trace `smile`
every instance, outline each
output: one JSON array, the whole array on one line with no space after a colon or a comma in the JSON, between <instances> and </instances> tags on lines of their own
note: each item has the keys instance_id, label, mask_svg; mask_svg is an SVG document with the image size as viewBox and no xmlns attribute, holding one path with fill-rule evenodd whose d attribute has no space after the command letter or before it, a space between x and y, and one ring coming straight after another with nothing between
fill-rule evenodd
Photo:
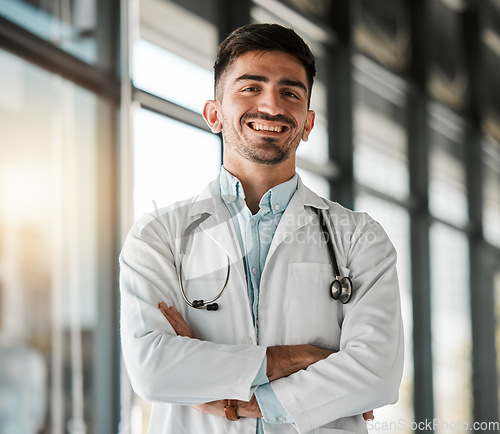
<instances>
[{"instance_id":1,"label":"smile","mask_svg":"<svg viewBox=\"0 0 500 434\"><path fill-rule=\"evenodd\" d=\"M285 131L289 128L283 125L268 125L255 122L249 122L248 125L251 128L256 131L264 131L280 133Z\"/></svg>"}]
</instances>

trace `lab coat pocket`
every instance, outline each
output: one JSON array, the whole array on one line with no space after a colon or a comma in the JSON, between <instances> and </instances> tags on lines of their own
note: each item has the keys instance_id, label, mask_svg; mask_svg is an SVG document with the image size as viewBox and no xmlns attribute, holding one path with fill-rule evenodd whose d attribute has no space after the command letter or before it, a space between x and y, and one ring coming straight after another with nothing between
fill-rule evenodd
<instances>
[{"instance_id":1,"label":"lab coat pocket","mask_svg":"<svg viewBox=\"0 0 500 434\"><path fill-rule=\"evenodd\" d=\"M321 263L290 263L288 271L288 306L290 314L289 335L289 341L290 345L309 344L332 349L338 349L340 337L340 331L338 316L339 303L330 297L330 286L333 279L332 265Z\"/></svg>"}]
</instances>

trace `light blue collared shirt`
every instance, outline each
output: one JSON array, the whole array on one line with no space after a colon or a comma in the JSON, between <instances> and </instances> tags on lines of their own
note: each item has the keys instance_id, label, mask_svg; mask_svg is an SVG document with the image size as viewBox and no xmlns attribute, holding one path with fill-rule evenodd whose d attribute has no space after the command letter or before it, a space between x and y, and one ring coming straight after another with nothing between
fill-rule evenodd
<instances>
[{"instance_id":1,"label":"light blue collared shirt","mask_svg":"<svg viewBox=\"0 0 500 434\"><path fill-rule=\"evenodd\" d=\"M289 180L268 190L260 200L258 214L252 215L245 201L245 193L239 180L222 167L220 177L220 188L222 198L232 217L243 255L246 269L248 292L255 328L256 335L258 338L258 311L260 283L262 273L272 240L282 216L286 208L297 188L298 180L297 173ZM267 359L265 359L253 384L257 387L255 394L265 422L272 423L294 423L293 419L283 407L276 396L266 375ZM263 433L262 423L259 418L257 426L257 434Z\"/></svg>"}]
</instances>

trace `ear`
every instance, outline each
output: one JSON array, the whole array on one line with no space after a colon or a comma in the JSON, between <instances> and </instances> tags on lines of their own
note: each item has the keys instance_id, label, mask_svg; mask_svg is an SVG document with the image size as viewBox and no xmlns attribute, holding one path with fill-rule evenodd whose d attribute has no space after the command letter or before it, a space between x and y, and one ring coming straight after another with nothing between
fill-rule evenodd
<instances>
[{"instance_id":1,"label":"ear","mask_svg":"<svg viewBox=\"0 0 500 434\"><path fill-rule=\"evenodd\" d=\"M217 134L217 133L221 132L222 128L222 124L220 118L220 107L218 101L212 100L208 100L204 106L203 112L203 116L207 124L213 133Z\"/></svg>"},{"instance_id":2,"label":"ear","mask_svg":"<svg viewBox=\"0 0 500 434\"><path fill-rule=\"evenodd\" d=\"M302 139L305 143L308 139L309 135L311 131L314 126L315 116L315 112L312 110L308 110L308 113L302 137Z\"/></svg>"}]
</instances>

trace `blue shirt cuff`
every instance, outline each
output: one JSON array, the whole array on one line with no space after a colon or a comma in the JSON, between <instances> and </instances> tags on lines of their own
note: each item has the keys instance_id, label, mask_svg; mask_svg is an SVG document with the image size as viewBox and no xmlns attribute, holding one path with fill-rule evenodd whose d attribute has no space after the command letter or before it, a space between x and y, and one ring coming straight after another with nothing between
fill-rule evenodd
<instances>
[{"instance_id":1,"label":"blue shirt cuff","mask_svg":"<svg viewBox=\"0 0 500 434\"><path fill-rule=\"evenodd\" d=\"M252 387L260 386L269 383L269 381L266 374L267 372L267 356L265 356L262 364L259 371L258 371L257 375L252 384Z\"/></svg>"},{"instance_id":2,"label":"blue shirt cuff","mask_svg":"<svg viewBox=\"0 0 500 434\"><path fill-rule=\"evenodd\" d=\"M287 423L294 423L293 419L284 408L276 396L270 383L257 387L255 394L261 412L263 416L264 421L268 423L278 424Z\"/></svg>"}]
</instances>

